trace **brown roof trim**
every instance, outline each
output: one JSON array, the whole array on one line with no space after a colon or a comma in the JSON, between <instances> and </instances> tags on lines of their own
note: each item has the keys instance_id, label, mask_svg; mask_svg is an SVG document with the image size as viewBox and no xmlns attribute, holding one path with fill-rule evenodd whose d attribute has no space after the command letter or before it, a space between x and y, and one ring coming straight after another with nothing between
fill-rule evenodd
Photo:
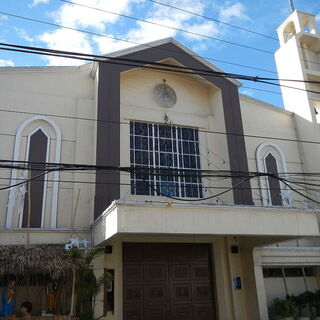
<instances>
[{"instance_id":1,"label":"brown roof trim","mask_svg":"<svg viewBox=\"0 0 320 320\"><path fill-rule=\"evenodd\" d=\"M120 166L120 73L137 67L131 66L119 65L100 63L99 68L98 101L97 120L97 142L96 157L97 165L105 165ZM202 75L206 80L221 90L223 103L226 132L231 133L236 135L227 134L227 141L229 153L230 170L244 172L248 172L248 166L243 130L238 89L237 85L225 78ZM121 56L123 58L149 61L155 62L170 58L174 59L185 66L191 69L201 69L211 71L209 67L193 57L172 42L168 42L158 46L149 48ZM103 175L98 172L96 174L95 219L109 206L112 201L120 198L120 174L117 172ZM246 182L240 187L233 189L234 204L253 204L250 186L250 182ZM241 178L232 178L232 185L238 184Z\"/></svg>"}]
</instances>

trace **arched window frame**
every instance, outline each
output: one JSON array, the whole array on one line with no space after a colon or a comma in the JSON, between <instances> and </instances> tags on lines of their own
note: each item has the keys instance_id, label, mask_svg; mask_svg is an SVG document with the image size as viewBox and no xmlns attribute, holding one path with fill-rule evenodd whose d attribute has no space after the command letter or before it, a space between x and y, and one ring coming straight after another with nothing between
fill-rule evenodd
<instances>
[{"instance_id":1,"label":"arched window frame","mask_svg":"<svg viewBox=\"0 0 320 320\"><path fill-rule=\"evenodd\" d=\"M295 25L293 21L289 21L283 30L283 40L285 44L288 40L290 40L295 34L296 36L296 29Z\"/></svg>"},{"instance_id":2,"label":"arched window frame","mask_svg":"<svg viewBox=\"0 0 320 320\"><path fill-rule=\"evenodd\" d=\"M13 162L22 159L19 157L21 144L22 134L25 129L34 122L42 121L47 123L53 130L55 134L56 144L54 152L54 162L59 164L61 155L61 147L62 139L61 130L55 122L47 117L43 116L34 116L24 121L17 130L15 141L13 158ZM57 225L57 215L59 183L59 171L53 171L52 193L50 227L51 229L55 229ZM11 229L15 203L15 187L9 190L9 197L7 209L6 224L6 228ZM26 153L25 160L28 160L29 153L30 139L33 133L40 129L48 137L47 152L47 161L49 160L50 152L50 145L51 137L41 125L38 125L35 129L28 133L27 138ZM10 185L15 185L17 182L18 169L13 169L11 173L11 178ZM43 228L45 207L46 203L44 201L42 210L41 228ZM45 181L44 192L44 200L46 199L46 194L47 184ZM22 222L22 218L20 215L18 227L21 228Z\"/></svg>"},{"instance_id":3,"label":"arched window frame","mask_svg":"<svg viewBox=\"0 0 320 320\"><path fill-rule=\"evenodd\" d=\"M39 126L38 126L27 135L27 143L25 161L28 161L29 157L30 147L30 143L32 135L36 133L39 130L43 131L42 132L47 138L46 160L46 162L49 162L50 147L50 143L51 141L50 136L41 125ZM44 226L44 219L46 206L47 186L47 180L45 175L44 177L43 198L42 204L41 223L41 228L45 227ZM18 224L19 228L22 228L22 223L23 217L21 214L19 217L19 222Z\"/></svg>"},{"instance_id":4,"label":"arched window frame","mask_svg":"<svg viewBox=\"0 0 320 320\"><path fill-rule=\"evenodd\" d=\"M278 146L270 142L266 142L259 145L256 151L256 156L257 166L258 172L267 173L266 164L266 157L270 154L276 159L278 172L288 172L287 167L286 159L284 153ZM271 199L271 194L270 194L268 178L264 176L259 177L260 188L262 200L262 204L265 206L272 206ZM284 207L292 207L292 191L284 184L280 180L281 195L282 199L282 203ZM287 178L287 174L282 174L282 178ZM273 149L272 151L268 150L267 147ZM278 161L279 157L281 160L281 162Z\"/></svg>"}]
</instances>

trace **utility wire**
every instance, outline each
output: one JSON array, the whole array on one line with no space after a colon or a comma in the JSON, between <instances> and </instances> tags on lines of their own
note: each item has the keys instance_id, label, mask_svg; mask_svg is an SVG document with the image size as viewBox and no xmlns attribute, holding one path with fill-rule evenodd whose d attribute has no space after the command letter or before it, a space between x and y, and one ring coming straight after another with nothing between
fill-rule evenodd
<instances>
[{"instance_id":1,"label":"utility wire","mask_svg":"<svg viewBox=\"0 0 320 320\"><path fill-rule=\"evenodd\" d=\"M40 177L45 175L55 170L50 169L52 170L48 170L32 177L28 179L24 180L21 182L5 187L0 188L0 191L7 190L29 182ZM31 169L30 167L29 170Z\"/></svg>"},{"instance_id":2,"label":"utility wire","mask_svg":"<svg viewBox=\"0 0 320 320\"><path fill-rule=\"evenodd\" d=\"M130 125L130 122L119 121L107 120L96 119L84 117L80 117L63 115L59 115L44 113L40 113L24 111L18 110L20 111L9 109L0 109L0 112L4 112L18 114L39 115L56 118L71 119L75 120L90 121L105 123L117 124L124 125ZM301 143L320 144L320 141L303 140L284 138L268 136L264 136L248 134L242 134L227 132L208 130L202 129L198 129L198 132L202 133L211 134L227 135L234 136L238 136L250 138L258 138L271 140L284 141L290 142ZM4 135L1 132L0 135Z\"/></svg>"},{"instance_id":3,"label":"utility wire","mask_svg":"<svg viewBox=\"0 0 320 320\"><path fill-rule=\"evenodd\" d=\"M139 67L146 69L168 71L187 74L228 78L245 80L263 83L281 87L284 87L296 90L318 94L320 94L320 92L312 90L304 89L276 83L269 81L303 82L304 83L315 83L319 85L320 81L306 80L283 79L273 78L269 78L254 76L221 72L210 70L205 70L180 66L175 66L168 64L160 63L151 61L147 61L117 57L112 57L97 55L86 54L75 52L48 49L36 47L15 45L6 43L0 43L4 48L0 48L0 50L5 50L36 54L54 56L73 59L93 61L111 64ZM198 71L196 73L192 70ZM15 49L20 48L22 49Z\"/></svg>"},{"instance_id":4,"label":"utility wire","mask_svg":"<svg viewBox=\"0 0 320 320\"><path fill-rule=\"evenodd\" d=\"M24 166L18 167L19 169L34 170L44 166L54 170L84 170L123 171L129 173L137 171L143 171L144 174L167 175L171 172L175 173L181 171L193 173L193 175L208 174L215 174L211 177L219 177L220 175L223 177L248 177L248 175L261 176L271 175L269 173L254 171L243 171L227 170L223 169L219 170L207 169L170 168L133 166L117 166L95 165L76 163L66 163L62 162L58 163L52 162L42 162L23 160L18 160L0 159L0 163L8 164L11 166L26 165ZM285 175L302 176L319 176L320 172L278 172L279 176ZM164 174L160 172L165 170ZM177 174L173 174L172 176L177 176ZM292 182L288 180L287 182Z\"/></svg>"},{"instance_id":5,"label":"utility wire","mask_svg":"<svg viewBox=\"0 0 320 320\"><path fill-rule=\"evenodd\" d=\"M234 42L225 40L218 38L210 36L209 36L196 32L189 31L181 28L174 27L148 20L142 19L135 17L106 10L95 7L90 6L73 2L65 0L59 0L73 5L82 7L110 14L118 16L137 21L166 28L195 36L196 36L225 43L244 48L253 50L264 53L273 54L273 52L271 51L266 50Z\"/></svg>"},{"instance_id":6,"label":"utility wire","mask_svg":"<svg viewBox=\"0 0 320 320\"><path fill-rule=\"evenodd\" d=\"M107 62L112 61L126 63L134 63L136 67L142 67L145 65L149 65L170 68L168 71L176 71L171 69L185 70L189 74L190 70L197 71L197 74L210 75L212 74L217 75L224 77L247 80L252 80L256 82L261 80L276 81L300 82L313 83L320 83L320 81L304 80L283 79L262 77L247 75L233 73L229 73L211 70L207 70L196 68L189 68L184 66L168 64L167 63L155 62L149 60L127 59L129 58L116 57L100 55L88 54L77 52L58 50L50 49L39 47L18 45L0 42L1 47L2 46L21 49L40 52L45 53L55 54L66 55L71 58L74 56L77 58L90 60L98 59L99 62Z\"/></svg>"},{"instance_id":7,"label":"utility wire","mask_svg":"<svg viewBox=\"0 0 320 320\"><path fill-rule=\"evenodd\" d=\"M0 11L0 14L6 15L12 17L28 21L34 22L51 26L74 31L90 35L95 36L111 39L136 45L140 45L150 49L154 47L151 45L130 40L112 36L104 34L88 31L77 28L70 27L37 19L27 17ZM215 59L208 57L201 56L196 54L192 54L193 57L201 58L207 60L219 62L223 63L242 67L255 70L271 73L277 74L277 72L256 67L249 66L227 61ZM164 48L158 48L156 49L169 52L176 51Z\"/></svg>"},{"instance_id":8,"label":"utility wire","mask_svg":"<svg viewBox=\"0 0 320 320\"><path fill-rule=\"evenodd\" d=\"M292 187L289 183L287 183L285 179L279 178L279 180L283 183L289 188L293 191L305 198L320 205L320 202L307 196L308 195L305 195L296 189Z\"/></svg>"},{"instance_id":9,"label":"utility wire","mask_svg":"<svg viewBox=\"0 0 320 320\"><path fill-rule=\"evenodd\" d=\"M239 187L246 182L250 181L253 178L257 177L266 176L271 177L277 179L283 183L289 188L293 191L297 193L310 201L320 204L320 202L305 195L301 192L290 185L285 178L282 178L277 175L269 173L264 173L258 172L253 175L249 176L249 173L244 173L245 175L241 177L247 176L246 178L238 183L227 189L219 193L212 195L208 197L195 199L187 199L175 197L170 196L154 188L155 192L161 195L174 200L192 202L196 202L208 200L222 195L226 193ZM73 169L71 170L87 170L92 167L98 168L105 170L115 170L116 167L119 171L122 170L128 171L133 169L132 168L124 167L101 166L83 165L76 165L71 169L70 164L63 164L63 168L57 168L48 170L33 177L20 182L16 184L1 188L0 187L0 191L7 190L12 188L23 184L35 179L41 176L45 175L51 171L58 170ZM152 169L151 171L155 170L159 170L159 168L138 168L138 169L148 170ZM165 169L165 171L190 171L192 170L187 170ZM28 167L20 169L24 169L33 170L29 165ZM199 176L199 170L196 170L196 176ZM156 175L162 175L162 173L156 172ZM33 164L37 163L28 162ZM137 168L133 168L135 171ZM169 176L166 173L165 176ZM23 162L21 161L15 161L18 162ZM178 176L181 177L180 173ZM203 171L208 171L207 169ZM233 175L229 177L234 177Z\"/></svg>"},{"instance_id":10,"label":"utility wire","mask_svg":"<svg viewBox=\"0 0 320 320\"><path fill-rule=\"evenodd\" d=\"M99 8L86 5L66 0L60 0L60 1L74 5L91 9L106 13L115 15L129 19L163 27L184 33L185 33L197 36L211 40L214 40L233 45L243 47L247 49L250 49L270 54L274 54L274 52L262 49L233 42L214 37L209 36L202 34L190 31L180 28L178 28L147 20L139 18L110 11ZM319 52L318 51L306 48L304 48L298 45L299 48L309 51L313 52L317 54ZM299 59L302 61L319 64L318 62L314 62L302 59Z\"/></svg>"},{"instance_id":11,"label":"utility wire","mask_svg":"<svg viewBox=\"0 0 320 320\"><path fill-rule=\"evenodd\" d=\"M100 185L131 186L137 187L137 183L134 184L130 183L105 182L98 182L83 180L72 180L60 179L56 180L52 179L44 179L44 181L49 182L69 183L74 184L83 184ZM241 187L241 189L246 190L275 190L288 191L288 189L280 188L270 188L250 187L252 188L246 187ZM205 189L226 189L230 187L220 186L206 186L202 184L202 188ZM308 189L308 191L311 191L320 192L320 189L314 189L310 188L312 189ZM11 180L10 176L9 178L0 177L0 180ZM19 181L25 181L25 179L21 178L17 178L14 180ZM305 191L307 189L303 188L300 188L295 190ZM198 187L191 187L191 189L198 189ZM213 181L208 178L204 178L209 181ZM225 177L227 178L222 178L224 179L228 179L231 177ZM80 173L77 171L73 172L76 173ZM212 177L211 179L212 179L216 177Z\"/></svg>"},{"instance_id":12,"label":"utility wire","mask_svg":"<svg viewBox=\"0 0 320 320\"><path fill-rule=\"evenodd\" d=\"M202 18L208 20L216 22L220 24L226 25L233 28L251 33L257 35L273 40L277 41L278 43L278 39L274 37L257 32L249 29L245 28L232 24L207 16L190 11L179 7L153 0L147 0L149 1L156 4L170 8L183 12L190 14L194 16ZM68 1L60 0L61 1L67 2Z\"/></svg>"}]
</instances>

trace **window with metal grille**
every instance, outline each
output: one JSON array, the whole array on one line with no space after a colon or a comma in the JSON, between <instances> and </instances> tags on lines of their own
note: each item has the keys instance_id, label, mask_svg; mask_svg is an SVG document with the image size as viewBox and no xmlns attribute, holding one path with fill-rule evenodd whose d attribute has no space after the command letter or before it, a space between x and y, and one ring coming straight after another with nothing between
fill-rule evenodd
<instances>
[{"instance_id":1,"label":"window with metal grille","mask_svg":"<svg viewBox=\"0 0 320 320\"><path fill-rule=\"evenodd\" d=\"M154 196L165 195L175 197L186 197L197 198L202 197L202 193L201 174L194 170L201 170L200 161L198 135L198 130L193 128L178 127L170 125L156 124L137 122L130 122L130 161L131 167L136 168L157 169L153 171L141 171L141 169L131 174L131 193L138 195L147 195Z\"/></svg>"}]
</instances>

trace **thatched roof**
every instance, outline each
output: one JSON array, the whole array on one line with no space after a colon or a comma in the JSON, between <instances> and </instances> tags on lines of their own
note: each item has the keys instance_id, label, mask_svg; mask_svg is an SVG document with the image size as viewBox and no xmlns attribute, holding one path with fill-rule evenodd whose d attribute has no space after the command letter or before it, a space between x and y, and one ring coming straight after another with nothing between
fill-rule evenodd
<instances>
[{"instance_id":1,"label":"thatched roof","mask_svg":"<svg viewBox=\"0 0 320 320\"><path fill-rule=\"evenodd\" d=\"M53 244L49 245L34 245L27 247L23 245L16 245L0 246L0 275L9 273L18 275L33 272L44 274L49 274L52 278L57 279L64 278L73 269L78 269L81 260L70 257L66 254L63 245Z\"/></svg>"}]
</instances>

